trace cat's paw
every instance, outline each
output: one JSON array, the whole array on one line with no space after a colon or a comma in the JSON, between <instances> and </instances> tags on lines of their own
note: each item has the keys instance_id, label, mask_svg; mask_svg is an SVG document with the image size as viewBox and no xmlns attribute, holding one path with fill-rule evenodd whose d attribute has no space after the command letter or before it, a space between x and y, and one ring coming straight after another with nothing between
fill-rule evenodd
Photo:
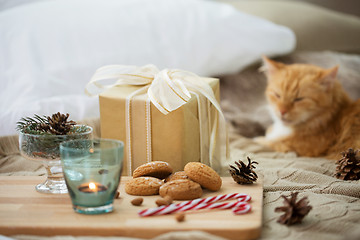
<instances>
[{"instance_id":1,"label":"cat's paw","mask_svg":"<svg viewBox=\"0 0 360 240\"><path fill-rule=\"evenodd\" d=\"M289 146L284 143L285 142L279 141L273 141L269 140L264 136L261 136L253 138L253 141L274 151L286 153L287 152L293 151L289 148Z\"/></svg>"},{"instance_id":2,"label":"cat's paw","mask_svg":"<svg viewBox=\"0 0 360 240\"><path fill-rule=\"evenodd\" d=\"M253 138L253 141L261 145L268 146L270 146L270 142L263 136L260 136Z\"/></svg>"},{"instance_id":3,"label":"cat's paw","mask_svg":"<svg viewBox=\"0 0 360 240\"><path fill-rule=\"evenodd\" d=\"M290 147L285 144L281 142L275 142L271 144L270 147L275 150L275 151L280 152L286 153L292 151L292 149L288 148Z\"/></svg>"}]
</instances>

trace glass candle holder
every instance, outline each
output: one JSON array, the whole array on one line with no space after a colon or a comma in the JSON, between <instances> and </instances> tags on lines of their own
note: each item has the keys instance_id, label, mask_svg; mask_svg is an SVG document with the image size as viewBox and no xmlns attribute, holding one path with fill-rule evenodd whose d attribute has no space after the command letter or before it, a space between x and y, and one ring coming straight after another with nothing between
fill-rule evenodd
<instances>
[{"instance_id":1,"label":"glass candle holder","mask_svg":"<svg viewBox=\"0 0 360 240\"><path fill-rule=\"evenodd\" d=\"M65 179L69 194L71 198L74 210L79 213L90 214L96 214L105 213L113 211L113 202L120 180L123 162L123 142L115 140L98 139L92 140L76 140L64 142L60 144L60 152L63 170Z\"/></svg>"}]
</instances>

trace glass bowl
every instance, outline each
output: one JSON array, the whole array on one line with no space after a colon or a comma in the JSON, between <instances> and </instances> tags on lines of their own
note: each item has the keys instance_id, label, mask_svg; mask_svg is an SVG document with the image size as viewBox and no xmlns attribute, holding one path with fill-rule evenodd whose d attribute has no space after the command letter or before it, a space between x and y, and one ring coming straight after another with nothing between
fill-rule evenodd
<instances>
[{"instance_id":1,"label":"glass bowl","mask_svg":"<svg viewBox=\"0 0 360 240\"><path fill-rule=\"evenodd\" d=\"M91 139L93 130L90 126L86 126L86 131L79 133L73 133L66 135L52 135L46 134L42 135L38 135L23 133L19 132L19 146L21 155L27 159L36 161L40 161L44 166L46 170L47 174L47 178L44 183L38 184L35 188L38 192L45 193L51 193L55 194L66 193L68 192L65 182L64 178L61 164L59 146L62 142L71 140L80 139ZM80 125L75 125L76 128Z\"/></svg>"}]
</instances>

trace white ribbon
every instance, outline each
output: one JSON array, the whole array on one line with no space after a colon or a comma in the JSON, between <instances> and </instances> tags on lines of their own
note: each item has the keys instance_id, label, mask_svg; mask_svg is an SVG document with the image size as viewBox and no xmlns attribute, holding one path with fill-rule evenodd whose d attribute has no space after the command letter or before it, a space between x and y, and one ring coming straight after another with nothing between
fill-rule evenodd
<instances>
[{"instance_id":1,"label":"white ribbon","mask_svg":"<svg viewBox=\"0 0 360 240\"><path fill-rule=\"evenodd\" d=\"M210 140L210 165L214 165L214 167L220 167L219 163L215 164L212 160L213 153L215 150L217 135L220 135L220 143L222 148L227 148L227 134L225 120L219 104L216 99L211 87L198 76L193 73L181 70L174 70L166 69L159 71L157 67L153 65L146 65L141 67L118 65L109 65L98 69L86 87L85 92L91 96L97 95L107 89L121 85L144 85L144 90L148 87L147 94L152 104L165 115L179 108L190 100L191 96L190 91L198 93L206 98L216 109L220 120L216 120L212 127ZM228 157L228 150L222 150L221 156ZM219 132L215 132L218 128Z\"/></svg>"}]
</instances>

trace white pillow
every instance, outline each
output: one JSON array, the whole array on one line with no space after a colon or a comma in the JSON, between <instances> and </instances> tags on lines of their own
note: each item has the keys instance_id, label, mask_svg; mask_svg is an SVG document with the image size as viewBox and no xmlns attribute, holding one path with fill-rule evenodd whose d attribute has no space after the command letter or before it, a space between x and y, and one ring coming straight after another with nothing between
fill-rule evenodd
<instances>
[{"instance_id":1,"label":"white pillow","mask_svg":"<svg viewBox=\"0 0 360 240\"><path fill-rule=\"evenodd\" d=\"M0 135L13 134L16 123L21 117L54 113L58 111L70 113L72 120L99 116L97 98L87 98L84 94L84 87L97 68L109 64L142 65L151 63L161 68L178 68L191 71L203 76L208 76L233 73L260 59L261 53L270 56L285 54L293 50L295 45L294 33L289 29L238 11L228 5L216 2L197 0L151 0L54 0L52 1L42 1L17 6L0 11L0 77L1 81L0 96Z\"/></svg>"}]
</instances>

